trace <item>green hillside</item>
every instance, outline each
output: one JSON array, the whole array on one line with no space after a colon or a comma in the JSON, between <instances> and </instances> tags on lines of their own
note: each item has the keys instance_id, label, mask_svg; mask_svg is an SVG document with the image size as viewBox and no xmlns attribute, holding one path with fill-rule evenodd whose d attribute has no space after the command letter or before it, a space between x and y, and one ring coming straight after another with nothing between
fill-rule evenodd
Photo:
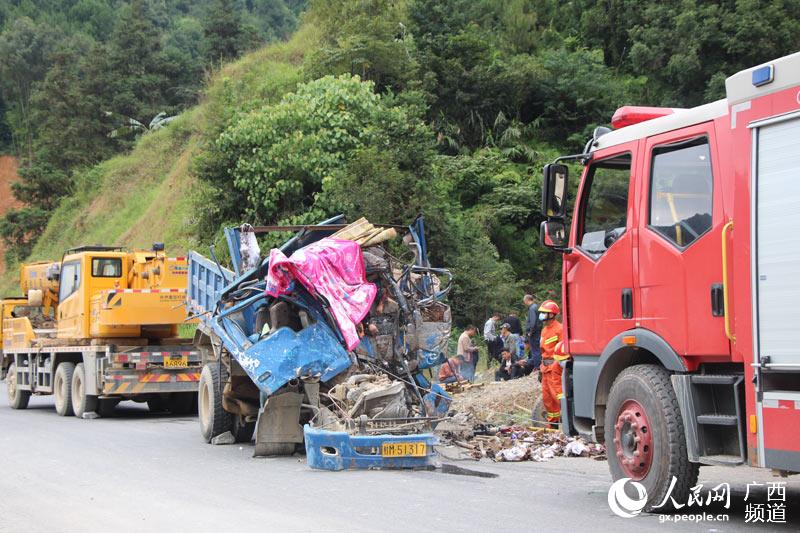
<instances>
[{"instance_id":1,"label":"green hillside","mask_svg":"<svg viewBox=\"0 0 800 533\"><path fill-rule=\"evenodd\" d=\"M74 29L73 40L49 32L47 25L24 17L5 21L0 49L26 52L0 56L0 72L25 73L26 92L3 89L7 121L16 142L25 207L0 219L2 237L15 257L56 258L69 246L100 243L144 248L162 240L174 255L220 241L221 226L246 222L257 225L314 222L337 213L398 225L425 214L432 263L452 268L455 280L450 297L456 324L480 323L494 310L506 313L520 308L523 294L560 299L560 260L539 244L541 167L559 154L579 152L595 127L607 124L617 107L630 104L689 107L724 96L724 77L742 69L800 49L800 3L722 3L709 1L613 3L543 0L319 0L278 2L299 15L299 27L289 41L266 45L220 68L220 61L252 48L248 35L260 35L258 43L283 34L250 33L246 25L259 12L264 28L294 28L293 21L260 8L277 3L207 0L205 10L168 10L163 24L159 1L131 0L110 34L87 40L84 30ZM147 121L160 112L181 112L175 120L154 132L142 124L122 141L109 133L125 127L103 117L123 115ZM14 269L0 281L0 289L13 292ZM285 236L272 234L261 243L265 250ZM22 121L27 102L39 111ZM682 39L667 38L677 27ZM39 54L48 41L53 52ZM67 16L64 28L76 27Z\"/></svg>"},{"instance_id":2,"label":"green hillside","mask_svg":"<svg viewBox=\"0 0 800 533\"><path fill-rule=\"evenodd\" d=\"M74 194L63 200L53 214L45 231L33 249L30 260L56 259L69 247L85 244L118 245L133 248L148 248L154 242L165 242L168 253L183 254L188 249L200 245L197 210L204 207L206 186L195 178L191 171L193 157L224 120L224 109L234 103L243 105L274 100L287 91L292 90L299 80L299 68L313 38L309 28L295 34L289 42L272 45L251 53L225 67L212 78L199 105L183 113L166 128L141 137L129 153L112 158L77 176ZM17 270L13 266L0 281L0 294L13 293L17 283Z\"/></svg>"}]
</instances>

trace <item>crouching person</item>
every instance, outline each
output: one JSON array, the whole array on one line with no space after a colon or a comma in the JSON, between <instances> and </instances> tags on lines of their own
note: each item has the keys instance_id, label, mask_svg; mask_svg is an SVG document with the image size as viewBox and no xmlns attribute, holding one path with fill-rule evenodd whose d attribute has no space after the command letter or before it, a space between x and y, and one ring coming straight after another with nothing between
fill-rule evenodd
<instances>
[{"instance_id":1,"label":"crouching person","mask_svg":"<svg viewBox=\"0 0 800 533\"><path fill-rule=\"evenodd\" d=\"M464 380L460 372L460 366L462 362L458 357L452 357L440 366L438 378L439 377L439 384L453 383Z\"/></svg>"}]
</instances>

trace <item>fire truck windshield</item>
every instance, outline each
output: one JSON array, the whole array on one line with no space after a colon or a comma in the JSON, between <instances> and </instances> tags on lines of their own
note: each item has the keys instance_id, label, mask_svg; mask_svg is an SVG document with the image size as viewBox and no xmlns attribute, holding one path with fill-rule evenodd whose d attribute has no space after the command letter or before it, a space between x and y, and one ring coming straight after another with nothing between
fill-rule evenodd
<instances>
[{"instance_id":1,"label":"fire truck windshield","mask_svg":"<svg viewBox=\"0 0 800 533\"><path fill-rule=\"evenodd\" d=\"M627 212L631 157L629 153L595 163L587 170L586 183L582 200L579 247L585 252L595 257L602 255L625 231L627 220Z\"/></svg>"}]
</instances>

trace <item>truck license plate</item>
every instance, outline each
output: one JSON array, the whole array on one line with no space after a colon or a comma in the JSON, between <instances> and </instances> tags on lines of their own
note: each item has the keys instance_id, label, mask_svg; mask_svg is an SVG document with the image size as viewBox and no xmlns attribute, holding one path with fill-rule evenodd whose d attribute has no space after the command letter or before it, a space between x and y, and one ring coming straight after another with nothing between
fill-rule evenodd
<instances>
[{"instance_id":1,"label":"truck license plate","mask_svg":"<svg viewBox=\"0 0 800 533\"><path fill-rule=\"evenodd\" d=\"M164 368L186 368L188 365L188 356L164 356Z\"/></svg>"},{"instance_id":2,"label":"truck license plate","mask_svg":"<svg viewBox=\"0 0 800 533\"><path fill-rule=\"evenodd\" d=\"M426 455L427 447L425 443L421 442L393 442L389 443L383 443L381 449L381 455L385 457L422 457Z\"/></svg>"}]
</instances>

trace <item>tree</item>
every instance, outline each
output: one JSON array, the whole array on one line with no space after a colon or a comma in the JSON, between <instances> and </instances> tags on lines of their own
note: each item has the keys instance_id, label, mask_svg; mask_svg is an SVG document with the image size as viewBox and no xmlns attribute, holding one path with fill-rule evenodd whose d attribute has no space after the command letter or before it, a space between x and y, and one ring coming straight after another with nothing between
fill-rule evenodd
<instances>
[{"instance_id":1,"label":"tree","mask_svg":"<svg viewBox=\"0 0 800 533\"><path fill-rule=\"evenodd\" d=\"M103 113L103 87L98 84L98 64L92 60L103 52L98 44L85 36L75 36L66 39L58 45L52 55L53 64L44 79L37 87L32 98L32 114L38 131L35 143L36 159L64 171L69 171L75 167L94 164L112 155L116 143L106 138L110 126Z\"/></svg>"},{"instance_id":2,"label":"tree","mask_svg":"<svg viewBox=\"0 0 800 533\"><path fill-rule=\"evenodd\" d=\"M160 130L178 117L176 116L168 116L163 112L159 113L148 122L142 122L130 117L119 116L120 125L111 131L108 135L109 138L114 138L122 136L139 134L144 135ZM115 116L110 112L106 112L107 116Z\"/></svg>"},{"instance_id":3,"label":"tree","mask_svg":"<svg viewBox=\"0 0 800 533\"><path fill-rule=\"evenodd\" d=\"M247 3L251 6L249 11L254 18L258 25L258 30L263 40L269 41L288 38L291 33L296 29L297 23L297 13L293 12L283 0L252 0Z\"/></svg>"},{"instance_id":4,"label":"tree","mask_svg":"<svg viewBox=\"0 0 800 533\"><path fill-rule=\"evenodd\" d=\"M414 56L414 44L409 31L405 3L391 0L367 0L356 2L341 2L337 0L314 0L309 17L321 30L322 42L317 51L310 56L307 66L312 77L319 77L326 74L342 74L359 75L361 79L373 81L379 92L404 90L415 75L417 66Z\"/></svg>"},{"instance_id":5,"label":"tree","mask_svg":"<svg viewBox=\"0 0 800 533\"><path fill-rule=\"evenodd\" d=\"M213 0L204 20L203 27L206 41L205 46L205 55L207 63L216 64L236 58L243 51L243 41L245 37L242 21L240 5L234 0Z\"/></svg>"},{"instance_id":6,"label":"tree","mask_svg":"<svg viewBox=\"0 0 800 533\"><path fill-rule=\"evenodd\" d=\"M0 153L11 151L13 147L13 140L12 131L6 120L6 114L7 108L0 92Z\"/></svg>"},{"instance_id":7,"label":"tree","mask_svg":"<svg viewBox=\"0 0 800 533\"><path fill-rule=\"evenodd\" d=\"M221 183L218 174L212 173L210 181L225 189L234 188L246 197L246 202L237 208L255 221L274 221L312 206L326 179L330 179L334 171L342 165L349 151L371 142L385 133L385 129L379 128L375 118L381 107L381 99L373 90L374 84L361 82L358 77L333 77L329 76L299 86L297 92L288 95L278 104L266 106L250 113L228 127L217 140L218 154L214 165L225 170L225 181Z\"/></svg>"},{"instance_id":8,"label":"tree","mask_svg":"<svg viewBox=\"0 0 800 533\"><path fill-rule=\"evenodd\" d=\"M21 166L18 170L20 180L12 184L13 195L28 206L49 213L57 207L61 199L69 194L72 189L72 180L67 173L47 163L37 162Z\"/></svg>"},{"instance_id":9,"label":"tree","mask_svg":"<svg viewBox=\"0 0 800 533\"><path fill-rule=\"evenodd\" d=\"M161 44L161 35L152 18L147 3L143 0L134 0L130 6L123 11L111 35L98 77L106 87L101 92L104 108L100 111L110 111L131 117L151 117L162 111L172 114L178 99L171 82Z\"/></svg>"},{"instance_id":10,"label":"tree","mask_svg":"<svg viewBox=\"0 0 800 533\"><path fill-rule=\"evenodd\" d=\"M33 245L43 231L46 226L50 213L38 208L26 207L8 211L0 221L0 233L6 246L5 260L7 264L15 263L23 260L30 255Z\"/></svg>"},{"instance_id":11,"label":"tree","mask_svg":"<svg viewBox=\"0 0 800 533\"><path fill-rule=\"evenodd\" d=\"M11 125L18 149L23 150L27 157L32 158L35 129L32 119L30 100L36 84L44 78L51 61L50 56L59 34L44 24L36 24L28 18L23 17L16 20L11 27L0 35L0 83L6 104L9 108L6 114L6 119Z\"/></svg>"}]
</instances>

